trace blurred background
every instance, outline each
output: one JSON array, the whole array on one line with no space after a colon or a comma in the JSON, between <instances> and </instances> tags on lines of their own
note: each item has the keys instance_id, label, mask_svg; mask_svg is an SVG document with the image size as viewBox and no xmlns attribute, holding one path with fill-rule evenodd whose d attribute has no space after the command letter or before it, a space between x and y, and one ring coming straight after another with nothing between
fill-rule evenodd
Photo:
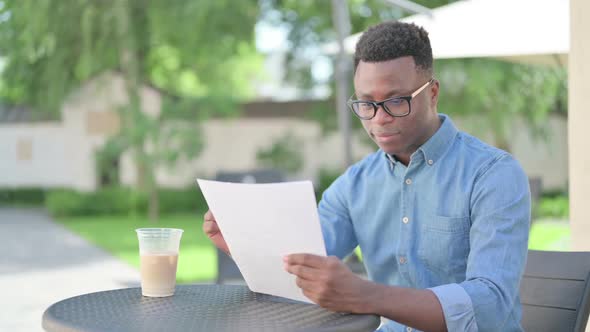
<instances>
[{"instance_id":1,"label":"blurred background","mask_svg":"<svg viewBox=\"0 0 590 332\"><path fill-rule=\"evenodd\" d=\"M217 252L201 232L202 217L207 208L195 179L230 179L240 182L312 179L318 201L326 187L350 165L376 149L358 122L343 105L352 92L352 56L355 34L378 22L418 15L415 20L441 14L429 9L466 3L485 3L510 18L510 12L526 18L507 27L514 32L528 19L518 8L489 0L344 1L250 0L105 1L85 0L1 0L0 5L0 224L11 239L0 245L1 251L10 253L0 259L0 285L18 284L38 272L35 278L70 270L51 281L69 290L54 293L37 302L42 306L77 292L137 284L139 261L135 227L175 227L184 228L178 274L179 283L210 282L217 280ZM439 35L430 30L435 56L435 74L442 84L438 112L449 114L461 129L515 155L529 176L534 201L530 248L569 251L571 244L568 216L568 95L567 48L545 51L538 57L475 53L438 54ZM550 30L569 31L569 1L557 1L550 7L554 20ZM55 259L59 255L83 253L86 245L97 249L95 265L114 259L125 266L93 269L85 258ZM474 36L446 35L458 44L471 46L477 38L498 50L503 44L474 28ZM65 281L75 268L86 281L78 289ZM124 276L112 277L112 269L130 269ZM483 19L481 11L469 15L473 23ZM501 38L500 24L488 27ZM100 286L91 278L114 281ZM489 14L497 22L508 24L507 20ZM529 39L517 37L515 44L525 44ZM25 304L35 302L32 292Z\"/></svg>"}]
</instances>

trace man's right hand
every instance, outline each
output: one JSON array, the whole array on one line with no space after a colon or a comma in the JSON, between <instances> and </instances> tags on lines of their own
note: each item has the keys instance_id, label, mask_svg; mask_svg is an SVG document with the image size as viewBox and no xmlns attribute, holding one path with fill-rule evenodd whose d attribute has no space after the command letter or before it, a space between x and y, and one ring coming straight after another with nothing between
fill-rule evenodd
<instances>
[{"instance_id":1,"label":"man's right hand","mask_svg":"<svg viewBox=\"0 0 590 332\"><path fill-rule=\"evenodd\" d=\"M216 221L211 211L209 210L205 213L204 218L203 229L204 233L208 236L215 246L224 252L228 255L231 256L229 249L218 226Z\"/></svg>"}]
</instances>

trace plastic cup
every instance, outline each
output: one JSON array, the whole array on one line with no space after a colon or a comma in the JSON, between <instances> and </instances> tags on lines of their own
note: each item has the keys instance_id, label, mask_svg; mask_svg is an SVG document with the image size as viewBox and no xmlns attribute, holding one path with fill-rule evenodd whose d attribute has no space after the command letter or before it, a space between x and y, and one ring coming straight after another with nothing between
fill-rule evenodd
<instances>
[{"instance_id":1,"label":"plastic cup","mask_svg":"<svg viewBox=\"0 0 590 332\"><path fill-rule=\"evenodd\" d=\"M172 296L175 290L177 266L180 240L183 232L183 229L163 228L141 228L136 230L139 242L141 283L142 295L150 297L163 297Z\"/></svg>"}]
</instances>

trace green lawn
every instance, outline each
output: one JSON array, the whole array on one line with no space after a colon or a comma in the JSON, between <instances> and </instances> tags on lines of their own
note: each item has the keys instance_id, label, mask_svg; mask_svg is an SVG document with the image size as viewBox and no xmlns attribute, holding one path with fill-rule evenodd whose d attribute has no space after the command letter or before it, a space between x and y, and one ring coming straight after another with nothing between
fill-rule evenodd
<instances>
[{"instance_id":1,"label":"green lawn","mask_svg":"<svg viewBox=\"0 0 590 332\"><path fill-rule=\"evenodd\" d=\"M133 218L126 216L74 217L58 219L66 227L133 266L139 269L139 255L138 242L135 229L145 227L167 227L180 228L184 230L181 241L177 277L178 283L188 283L202 281L210 281L216 278L216 256L214 247L202 232L202 214L186 214L180 215L163 216L156 224L142 217Z\"/></svg>"},{"instance_id":2,"label":"green lawn","mask_svg":"<svg viewBox=\"0 0 590 332\"><path fill-rule=\"evenodd\" d=\"M59 220L65 226L93 243L139 269L138 240L134 229L144 227L169 227L180 228L185 231L181 240L177 279L178 283L189 283L203 281L210 281L216 279L216 259L215 248L201 231L202 219L202 214L186 214L182 215L163 216L158 223L153 223L144 218L139 217L135 218L124 216L63 218ZM570 250L570 230L568 222L541 221L533 222L529 242L529 248L539 250Z\"/></svg>"},{"instance_id":3,"label":"green lawn","mask_svg":"<svg viewBox=\"0 0 590 332\"><path fill-rule=\"evenodd\" d=\"M559 251L566 251L570 250L571 236L569 224L567 221L550 221L538 220L533 223L530 234L529 243L529 249Z\"/></svg>"}]
</instances>

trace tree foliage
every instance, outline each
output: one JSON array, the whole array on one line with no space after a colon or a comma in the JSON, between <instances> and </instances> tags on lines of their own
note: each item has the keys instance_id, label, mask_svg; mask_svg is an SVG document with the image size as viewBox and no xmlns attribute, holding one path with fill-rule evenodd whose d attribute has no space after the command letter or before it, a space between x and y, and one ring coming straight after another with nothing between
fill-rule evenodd
<instances>
[{"instance_id":1,"label":"tree foliage","mask_svg":"<svg viewBox=\"0 0 590 332\"><path fill-rule=\"evenodd\" d=\"M525 121L524 125L534 138L547 139L547 120L550 114L566 115L567 99L567 73L565 68L544 67L513 63L490 59L457 59L453 60L440 60L436 62L436 74L441 82L441 96L439 100L439 112L462 116L470 122L468 126L478 133L491 135L495 145L510 151L510 142L517 124L523 125L521 121Z\"/></svg>"},{"instance_id":2,"label":"tree foliage","mask_svg":"<svg viewBox=\"0 0 590 332\"><path fill-rule=\"evenodd\" d=\"M256 158L259 164L263 166L283 170L289 173L295 173L301 170L304 165L304 160L301 149L303 145L303 141L292 132L287 132L286 134L280 137L267 148L260 149L257 153Z\"/></svg>"},{"instance_id":3,"label":"tree foliage","mask_svg":"<svg viewBox=\"0 0 590 332\"><path fill-rule=\"evenodd\" d=\"M20 103L26 103L43 109L58 110L63 100L71 90L91 77L108 69L124 70L122 51L133 53L138 58L138 80L176 95L197 97L223 94L231 91L231 96L244 97L251 93L245 81L250 78L260 62L253 45L254 26L258 18L259 10L255 0L233 2L229 0L189 1L180 0L170 1L66 0L5 0L0 11L0 50L5 61L1 93L3 98ZM126 4L128 20L128 30L121 35L118 13L122 4Z\"/></svg>"},{"instance_id":4,"label":"tree foliage","mask_svg":"<svg viewBox=\"0 0 590 332\"><path fill-rule=\"evenodd\" d=\"M435 74L441 82L441 97L439 101L439 111L453 115L460 115L474 120L471 127L480 134L491 134L497 146L508 149L511 132L516 119L525 121L534 137L543 138L545 133L547 117L551 113L566 115L567 95L567 74L565 68L551 68L531 66L484 58L474 59L438 60L435 63ZM277 12L270 16L276 25L288 27L292 50L289 58L290 78L304 87L313 85L310 73L310 66L303 65L300 60L311 46L336 41L336 33L333 27L331 1L296 0L266 0L268 6ZM352 34L360 32L372 25L386 20L397 19L412 14L393 5L384 0L348 0ZM314 116L326 130L336 130L336 110L331 110L327 113L314 112ZM434 8L454 2L456 0L419 0L413 1L429 8ZM356 122L356 130L361 128Z\"/></svg>"},{"instance_id":5,"label":"tree foliage","mask_svg":"<svg viewBox=\"0 0 590 332\"><path fill-rule=\"evenodd\" d=\"M324 43L336 41L337 36L334 26L332 15L333 10L331 1L297 0L262 0L263 19L279 27L286 27L288 31L288 38L290 46L286 61L288 68L287 77L289 81L297 83L300 87L311 87L314 83L311 77L311 61L315 56L310 50ZM386 20L398 19L411 13L389 3L385 0L347 0L350 20L351 33L361 32L370 26ZM415 2L432 8L453 2L456 0L420 0Z\"/></svg>"},{"instance_id":6,"label":"tree foliage","mask_svg":"<svg viewBox=\"0 0 590 332\"><path fill-rule=\"evenodd\" d=\"M156 217L158 204L155 175L157 168L182 157L194 157L203 146L195 123L186 123L173 129L163 123L170 116L150 117L141 111L140 87L151 86L160 90L165 98L163 112L181 109L187 112L187 105L200 105L199 100L209 100L228 95L238 100L249 95L251 91L248 83L262 62L254 47L254 26L260 13L257 0L232 1L228 0L184 0L162 1L132 0L4 0L0 12L0 51L5 61L0 90L0 96L6 101L32 106L36 109L57 112L68 95L85 81L107 70L119 71L124 79L129 102L118 110L122 124L121 132L110 140L100 155L112 159L114 153L131 152L137 167L138 185L150 195L150 216ZM214 109L219 105L208 103ZM205 109L198 106L193 111Z\"/></svg>"}]
</instances>

